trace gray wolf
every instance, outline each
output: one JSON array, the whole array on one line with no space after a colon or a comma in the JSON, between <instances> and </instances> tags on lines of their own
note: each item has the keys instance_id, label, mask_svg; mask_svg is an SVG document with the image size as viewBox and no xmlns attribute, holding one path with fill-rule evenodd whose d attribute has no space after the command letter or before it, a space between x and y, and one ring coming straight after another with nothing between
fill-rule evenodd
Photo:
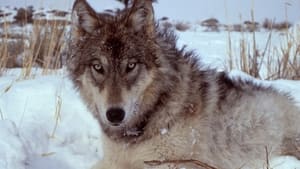
<instances>
[{"instance_id":1,"label":"gray wolf","mask_svg":"<svg viewBox=\"0 0 300 169\"><path fill-rule=\"evenodd\" d=\"M75 0L72 15L72 27L70 45L70 60L67 66L72 80L78 89L83 100L98 121L103 133L104 157L93 168L98 169L127 169L160 168L174 168L178 167L193 168L202 168L193 162L187 163L180 163L180 161L198 161L220 169L255 168L261 168L266 165L266 155L270 158L280 155L291 155L300 158L300 136L300 111L295 105L293 100L285 94L280 93L269 87L265 87L243 80L231 80L225 72L218 72L203 66L194 54L184 49L178 49L176 45L176 37L171 29L161 29L155 21L153 9L151 0L135 0L129 7L112 14L97 14L85 0ZM152 160L175 162L167 165L150 165Z\"/></svg>"}]
</instances>

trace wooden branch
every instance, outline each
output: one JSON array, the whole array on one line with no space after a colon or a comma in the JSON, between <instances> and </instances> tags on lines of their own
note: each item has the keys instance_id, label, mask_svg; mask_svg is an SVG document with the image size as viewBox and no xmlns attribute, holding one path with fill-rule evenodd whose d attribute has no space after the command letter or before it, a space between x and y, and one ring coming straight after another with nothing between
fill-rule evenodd
<instances>
[{"instance_id":1,"label":"wooden branch","mask_svg":"<svg viewBox=\"0 0 300 169\"><path fill-rule=\"evenodd\" d=\"M156 166L173 163L174 164L178 164L191 163L204 168L207 169L218 169L205 163L201 162L200 161L191 159L192 160L165 160L161 161L157 160L149 161L144 161L145 164L151 166Z\"/></svg>"}]
</instances>

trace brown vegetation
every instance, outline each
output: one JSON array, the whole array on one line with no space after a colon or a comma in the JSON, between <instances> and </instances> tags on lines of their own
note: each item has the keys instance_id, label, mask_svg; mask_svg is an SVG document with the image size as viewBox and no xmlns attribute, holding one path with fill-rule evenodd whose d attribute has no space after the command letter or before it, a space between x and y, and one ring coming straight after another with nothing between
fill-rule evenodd
<instances>
[{"instance_id":1,"label":"brown vegetation","mask_svg":"<svg viewBox=\"0 0 300 169\"><path fill-rule=\"evenodd\" d=\"M51 13L55 16L60 17L64 17L68 15L69 13L70 12L59 10L50 10L52 11L47 11L47 13Z\"/></svg>"},{"instance_id":2,"label":"brown vegetation","mask_svg":"<svg viewBox=\"0 0 300 169\"><path fill-rule=\"evenodd\" d=\"M16 23L20 25L25 25L29 23L33 23L33 12L34 12L32 8L19 8L17 11L17 13L15 17L14 15L15 23Z\"/></svg>"},{"instance_id":3,"label":"brown vegetation","mask_svg":"<svg viewBox=\"0 0 300 169\"><path fill-rule=\"evenodd\" d=\"M290 22L286 21L281 22L277 23L274 23L276 22L269 19L265 19L262 25L264 26L262 27L268 30L270 30L274 29L280 31L282 31L290 28L293 25Z\"/></svg>"},{"instance_id":4,"label":"brown vegetation","mask_svg":"<svg viewBox=\"0 0 300 169\"><path fill-rule=\"evenodd\" d=\"M36 20L33 24L33 30L29 33L18 34L19 37L14 37L14 40L10 39L14 36L8 31L9 25L4 28L4 31L0 40L0 69L15 67L23 67L23 73L24 77L30 76L32 68L37 66L43 68L45 73L47 73L49 69L56 69L61 68L62 64L62 51L65 45L66 41L65 35L66 29L68 22L64 21L55 22L55 20L48 22L45 20Z\"/></svg>"},{"instance_id":5,"label":"brown vegetation","mask_svg":"<svg viewBox=\"0 0 300 169\"><path fill-rule=\"evenodd\" d=\"M252 41L247 40L247 39L242 31L239 50L239 54L235 55L233 53L231 46L229 48L229 69L238 69L251 75L257 78L264 79L277 79L281 78L286 79L300 79L300 26L293 31L287 31L282 34L283 41L281 41L281 46L275 46L271 43L273 36L273 32L270 32L268 38L264 47L259 49L256 45L256 39L255 32L253 32ZM260 74L262 69L266 71L264 75ZM229 44L233 43L229 35Z\"/></svg>"},{"instance_id":6,"label":"brown vegetation","mask_svg":"<svg viewBox=\"0 0 300 169\"><path fill-rule=\"evenodd\" d=\"M218 20L214 18L211 18L207 19L201 22L200 25L204 27L206 27L206 31L209 31L216 32L220 31L219 28L220 25Z\"/></svg>"},{"instance_id":7,"label":"brown vegetation","mask_svg":"<svg viewBox=\"0 0 300 169\"><path fill-rule=\"evenodd\" d=\"M252 32L259 31L260 27L260 24L257 22L249 21L245 21L244 24L245 30L249 32Z\"/></svg>"},{"instance_id":8,"label":"brown vegetation","mask_svg":"<svg viewBox=\"0 0 300 169\"><path fill-rule=\"evenodd\" d=\"M189 23L185 22L179 22L175 23L175 26L176 30L183 32L188 30L189 28L190 30L190 26L191 27Z\"/></svg>"}]
</instances>

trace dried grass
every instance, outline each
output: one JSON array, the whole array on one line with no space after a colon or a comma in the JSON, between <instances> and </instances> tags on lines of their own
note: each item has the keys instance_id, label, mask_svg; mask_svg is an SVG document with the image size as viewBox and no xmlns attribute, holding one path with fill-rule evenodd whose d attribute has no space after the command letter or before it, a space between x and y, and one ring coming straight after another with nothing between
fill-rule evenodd
<instances>
[{"instance_id":1,"label":"dried grass","mask_svg":"<svg viewBox=\"0 0 300 169\"><path fill-rule=\"evenodd\" d=\"M4 22L3 30L4 34L4 38L1 38L0 49L0 73L2 73L5 69L7 67L8 57L9 59L8 54L8 37L7 33L9 29L9 25L5 23Z\"/></svg>"},{"instance_id":2,"label":"dried grass","mask_svg":"<svg viewBox=\"0 0 300 169\"><path fill-rule=\"evenodd\" d=\"M53 22L49 23L47 22L43 24L38 21L36 21L33 26L33 30L32 35L29 41L29 46L25 47L23 59L24 57L23 67L24 77L30 76L32 67L34 66L38 66L43 68L43 74L49 73L48 69L56 69L61 68L62 64L61 53L64 46L66 42L64 38L64 34L66 29L66 24L62 23Z\"/></svg>"},{"instance_id":3,"label":"dried grass","mask_svg":"<svg viewBox=\"0 0 300 169\"><path fill-rule=\"evenodd\" d=\"M12 34L9 30L11 29L12 25L4 23L0 41L0 73L4 71L7 68L22 67L22 77L26 78L30 77L33 67L39 67L43 68L43 74L46 74L50 72L49 70L58 69L62 67L62 52L66 43L66 39L65 36L67 25L69 25L69 21L55 20L35 20L32 26L32 30L27 30L26 27L22 27L22 32Z\"/></svg>"},{"instance_id":4,"label":"dried grass","mask_svg":"<svg viewBox=\"0 0 300 169\"><path fill-rule=\"evenodd\" d=\"M292 29L285 29L285 31L281 33L284 37L281 42L281 46L274 46L271 44L274 34L273 29L270 29L269 35L263 48L258 48L257 46L256 31L251 32L252 36L252 40L248 40L245 37L245 32L241 30L241 39L239 43L239 53L237 56L233 56L231 31L228 30L228 70L236 69L240 70L249 74L250 75L260 79L272 80L275 79L285 79L300 80L300 28L299 26ZM254 11L252 8L251 12L252 20L251 22L254 23ZM280 32L275 32L279 34Z\"/></svg>"},{"instance_id":5,"label":"dried grass","mask_svg":"<svg viewBox=\"0 0 300 169\"><path fill-rule=\"evenodd\" d=\"M55 138L55 134L60 120L61 120L61 114L62 98L59 96L56 97L56 102L55 117L55 123L51 136L50 134L50 138Z\"/></svg>"}]
</instances>

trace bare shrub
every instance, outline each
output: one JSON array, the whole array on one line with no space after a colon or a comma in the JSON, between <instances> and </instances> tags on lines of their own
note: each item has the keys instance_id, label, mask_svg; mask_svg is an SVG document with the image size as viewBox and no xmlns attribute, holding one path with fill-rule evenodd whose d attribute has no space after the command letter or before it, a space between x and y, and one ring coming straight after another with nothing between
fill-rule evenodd
<instances>
[{"instance_id":1,"label":"bare shrub","mask_svg":"<svg viewBox=\"0 0 300 169\"><path fill-rule=\"evenodd\" d=\"M63 17L67 16L69 13L69 12L61 10L50 10L52 11L47 11L48 13L52 13L54 16Z\"/></svg>"},{"instance_id":2,"label":"bare shrub","mask_svg":"<svg viewBox=\"0 0 300 169\"><path fill-rule=\"evenodd\" d=\"M219 21L215 18L211 18L207 19L201 22L200 25L204 27L206 27L206 31L218 32L220 31L219 28Z\"/></svg>"},{"instance_id":3,"label":"bare shrub","mask_svg":"<svg viewBox=\"0 0 300 169\"><path fill-rule=\"evenodd\" d=\"M279 31L281 31L289 29L292 25L291 23L287 21L282 21L284 22L276 23L273 25L273 28Z\"/></svg>"},{"instance_id":4,"label":"bare shrub","mask_svg":"<svg viewBox=\"0 0 300 169\"><path fill-rule=\"evenodd\" d=\"M273 23L275 23L271 20L267 18L263 21L263 24L262 25L264 29L271 30L273 29Z\"/></svg>"},{"instance_id":5,"label":"bare shrub","mask_svg":"<svg viewBox=\"0 0 300 169\"><path fill-rule=\"evenodd\" d=\"M246 21L244 22L245 28L245 30L249 32L252 32L259 31L260 25L258 22L250 21Z\"/></svg>"},{"instance_id":6,"label":"bare shrub","mask_svg":"<svg viewBox=\"0 0 300 169\"><path fill-rule=\"evenodd\" d=\"M16 23L20 25L24 25L29 23L33 23L33 12L34 12L33 8L19 8L17 11L17 13L15 17L14 15L15 23Z\"/></svg>"},{"instance_id":7,"label":"bare shrub","mask_svg":"<svg viewBox=\"0 0 300 169\"><path fill-rule=\"evenodd\" d=\"M190 30L190 26L191 27L189 23L183 22L177 22L175 25L176 30L181 31L183 32L188 30L189 28Z\"/></svg>"},{"instance_id":8,"label":"bare shrub","mask_svg":"<svg viewBox=\"0 0 300 169\"><path fill-rule=\"evenodd\" d=\"M277 23L276 22L266 18L263 22L263 28L268 29L266 30L270 30L274 29L278 31L283 31L288 29L292 27L292 24L290 22L286 21L281 22Z\"/></svg>"}]
</instances>

